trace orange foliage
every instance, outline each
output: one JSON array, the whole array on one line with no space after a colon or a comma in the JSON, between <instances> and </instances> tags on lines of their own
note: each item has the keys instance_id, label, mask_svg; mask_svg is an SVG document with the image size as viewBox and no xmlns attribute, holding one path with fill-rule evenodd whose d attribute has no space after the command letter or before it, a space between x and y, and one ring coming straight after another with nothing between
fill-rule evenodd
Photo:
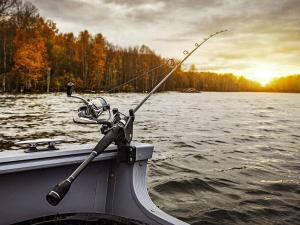
<instances>
[{"instance_id":1,"label":"orange foliage","mask_svg":"<svg viewBox=\"0 0 300 225\"><path fill-rule=\"evenodd\" d=\"M76 88L78 85L79 89L83 86L83 81L78 77L71 73L66 73L62 76L59 76L54 78L52 82L52 83L56 90L54 91L60 91L65 89L67 83L71 81L72 82L76 84ZM77 89L78 91L78 88Z\"/></svg>"},{"instance_id":2,"label":"orange foliage","mask_svg":"<svg viewBox=\"0 0 300 225\"><path fill-rule=\"evenodd\" d=\"M300 75L292 75L285 77L281 77L273 79L267 86L266 88L268 91L283 92L300 92Z\"/></svg>"},{"instance_id":3,"label":"orange foliage","mask_svg":"<svg viewBox=\"0 0 300 225\"><path fill-rule=\"evenodd\" d=\"M145 92L151 90L163 77L171 69L166 60L145 45L126 48L122 48L107 42L101 34L93 35L86 30L82 31L77 37L72 33L59 33L55 23L40 17L35 7L29 3L20 4L17 15L7 15L7 21L0 22L0 83L2 83L2 90L12 90L41 91L46 90L47 84L50 80L50 90L63 91L67 82L71 80L75 83L77 90L85 90L101 91L105 90ZM207 72L197 72L196 66L192 65L189 71L184 71L179 67L172 79L168 80L160 90L183 90L191 88L206 91L273 91L300 92L300 76L292 76L285 78L274 79L267 87L262 87L259 83L231 74L219 74ZM126 86L119 86L130 81ZM144 74L146 76L138 76Z\"/></svg>"},{"instance_id":4,"label":"orange foliage","mask_svg":"<svg viewBox=\"0 0 300 225\"><path fill-rule=\"evenodd\" d=\"M40 35L36 32L33 40L29 40L25 38L23 30L18 30L15 40L16 51L14 57L14 70L24 78L24 79L29 80L37 81L41 78L44 71L47 66L46 53L46 48L44 43Z\"/></svg>"},{"instance_id":5,"label":"orange foliage","mask_svg":"<svg viewBox=\"0 0 300 225\"><path fill-rule=\"evenodd\" d=\"M89 81L89 85L91 90L95 90L97 88L99 89L104 78L105 57L104 40L102 34L98 34L93 41L90 48L90 58L89 56L90 71L88 79Z\"/></svg>"}]
</instances>

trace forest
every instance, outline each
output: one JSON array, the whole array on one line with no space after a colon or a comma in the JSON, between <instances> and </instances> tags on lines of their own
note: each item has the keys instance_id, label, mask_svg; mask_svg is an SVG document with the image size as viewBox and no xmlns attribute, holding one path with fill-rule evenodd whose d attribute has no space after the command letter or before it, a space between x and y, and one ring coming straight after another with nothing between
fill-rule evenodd
<instances>
[{"instance_id":1,"label":"forest","mask_svg":"<svg viewBox=\"0 0 300 225\"><path fill-rule=\"evenodd\" d=\"M38 10L33 4L19 0L0 0L0 92L53 92L64 91L66 83L70 81L76 84L76 89L80 91L98 92L102 91L107 92L147 92L162 79L164 75L172 69L168 59L162 57L146 45L123 48L111 43L100 33L93 35L86 30L80 32L77 36L72 33L60 33L55 23L40 16ZM289 76L275 79L264 87L257 82L249 80L242 76L236 76L232 74L220 74L209 72L198 72L193 64L189 70L178 69L173 78L167 81L160 91L168 91L172 90L181 91L192 89L199 91L263 91L286 92L300 92L300 75Z\"/></svg>"}]
</instances>

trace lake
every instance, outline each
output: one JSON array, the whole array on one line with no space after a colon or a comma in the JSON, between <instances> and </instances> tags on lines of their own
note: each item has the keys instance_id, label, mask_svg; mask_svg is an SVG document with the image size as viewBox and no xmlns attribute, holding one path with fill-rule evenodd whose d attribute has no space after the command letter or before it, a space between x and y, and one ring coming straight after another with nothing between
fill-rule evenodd
<instances>
[{"instance_id":1,"label":"lake","mask_svg":"<svg viewBox=\"0 0 300 225\"><path fill-rule=\"evenodd\" d=\"M241 224L245 223L262 224L297 224L300 219L300 94L268 93L217 93L213 92L189 93L168 92L155 94L136 114L134 140L151 143L155 146L153 158L149 163L148 178L148 185L151 198L161 209L172 215L192 224ZM19 148L13 144L17 141L46 137L63 139L66 145L77 143L96 143L101 137L98 125L80 125L72 123L72 116L80 105L79 100L67 98L63 93L53 94L16 95L4 94L0 95L0 150L14 150ZM112 107L118 107L120 111L126 113L129 108L133 108L146 94L119 93L117 94L103 94ZM85 94L84 96L92 99L97 94Z\"/></svg>"}]
</instances>

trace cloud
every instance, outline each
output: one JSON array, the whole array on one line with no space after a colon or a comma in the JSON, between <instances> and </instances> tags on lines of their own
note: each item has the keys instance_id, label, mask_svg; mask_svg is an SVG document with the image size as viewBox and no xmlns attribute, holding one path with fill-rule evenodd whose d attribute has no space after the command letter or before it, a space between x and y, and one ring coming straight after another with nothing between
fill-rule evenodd
<instances>
[{"instance_id":1,"label":"cloud","mask_svg":"<svg viewBox=\"0 0 300 225\"><path fill-rule=\"evenodd\" d=\"M31 0L40 10L41 15L57 22L58 26L62 32L77 32L86 29L93 33L102 33L109 41L122 46L128 46L146 44L165 57L172 57L181 58L183 49L191 49L195 42L216 31L227 28L231 31L211 40L196 53L188 63L192 61L203 68L219 71L228 71L246 73L254 70L257 65L263 62L274 70L280 70L283 74L282 67L286 73L293 73L300 69L300 15L300 0L282 0L278 1L270 0L192 0L188 1L182 0L51 0Z\"/></svg>"}]
</instances>

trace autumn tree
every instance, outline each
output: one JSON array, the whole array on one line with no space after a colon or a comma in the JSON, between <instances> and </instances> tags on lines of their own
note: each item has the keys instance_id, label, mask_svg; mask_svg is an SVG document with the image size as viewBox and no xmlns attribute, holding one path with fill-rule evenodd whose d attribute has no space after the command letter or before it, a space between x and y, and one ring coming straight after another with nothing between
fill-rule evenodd
<instances>
[{"instance_id":1,"label":"autumn tree","mask_svg":"<svg viewBox=\"0 0 300 225\"><path fill-rule=\"evenodd\" d=\"M1 20L6 19L5 17L9 16L11 12L11 10L13 10L16 5L17 1L18 0L0 0L0 21L3 21Z\"/></svg>"},{"instance_id":2,"label":"autumn tree","mask_svg":"<svg viewBox=\"0 0 300 225\"><path fill-rule=\"evenodd\" d=\"M80 31L79 37L77 42L76 57L77 61L80 62L81 66L81 77L83 81L84 87L85 88L87 87L88 71L89 70L88 65L89 46L89 42L91 37L88 31L86 30L81 32Z\"/></svg>"},{"instance_id":3,"label":"autumn tree","mask_svg":"<svg viewBox=\"0 0 300 225\"><path fill-rule=\"evenodd\" d=\"M25 38L24 31L20 29L17 33L15 40L16 50L14 57L14 70L20 79L21 85L21 89L30 90L33 82L36 86L38 80L40 80L45 72L45 68L47 68L46 52L46 48L42 38L41 38L40 34L36 32L33 40Z\"/></svg>"},{"instance_id":4,"label":"autumn tree","mask_svg":"<svg viewBox=\"0 0 300 225\"><path fill-rule=\"evenodd\" d=\"M37 8L32 4L33 3L27 2L24 3L20 0L16 2L15 11L12 18L13 18L15 26L19 29L24 29L28 31L31 31L37 28L38 20L39 17Z\"/></svg>"},{"instance_id":5,"label":"autumn tree","mask_svg":"<svg viewBox=\"0 0 300 225\"><path fill-rule=\"evenodd\" d=\"M300 91L300 75L289 75L291 76L275 78L268 84L266 88L268 91L281 92L292 92L299 93Z\"/></svg>"},{"instance_id":6,"label":"autumn tree","mask_svg":"<svg viewBox=\"0 0 300 225\"><path fill-rule=\"evenodd\" d=\"M124 48L113 44L108 41L100 34L92 35L87 30L80 32L78 36L71 33L59 33L55 23L40 16L37 9L33 4L19 0L0 0L0 73L1 91L25 90L30 91L45 91L45 80L51 77L50 90L55 91L64 91L65 83L71 80L76 83L76 89L84 91L88 90L97 91L129 91L144 92L149 91L173 68L168 64L168 60L155 53L151 48L145 45ZM209 72L199 72L193 65L186 71L182 68L178 68L172 78L168 80L158 91L181 90L189 88L206 91L285 91L300 92L298 75L273 80L270 85L264 88L258 83L247 79L242 76L236 76L232 74L220 74Z\"/></svg>"},{"instance_id":7,"label":"autumn tree","mask_svg":"<svg viewBox=\"0 0 300 225\"><path fill-rule=\"evenodd\" d=\"M13 46L12 42L14 34L13 24L11 20L11 18L14 13L15 8L17 3L17 0L0 0L0 63L0 74L2 78L2 88L4 92L6 89L6 78L7 74L11 69L12 66L11 57L13 53Z\"/></svg>"},{"instance_id":8,"label":"autumn tree","mask_svg":"<svg viewBox=\"0 0 300 225\"><path fill-rule=\"evenodd\" d=\"M91 44L90 46L90 50L88 60L89 70L88 79L88 83L89 89L93 90L97 90L96 89L100 90L103 85L104 81L104 75L105 57L104 40L103 36L101 34L97 34L93 39Z\"/></svg>"}]
</instances>

